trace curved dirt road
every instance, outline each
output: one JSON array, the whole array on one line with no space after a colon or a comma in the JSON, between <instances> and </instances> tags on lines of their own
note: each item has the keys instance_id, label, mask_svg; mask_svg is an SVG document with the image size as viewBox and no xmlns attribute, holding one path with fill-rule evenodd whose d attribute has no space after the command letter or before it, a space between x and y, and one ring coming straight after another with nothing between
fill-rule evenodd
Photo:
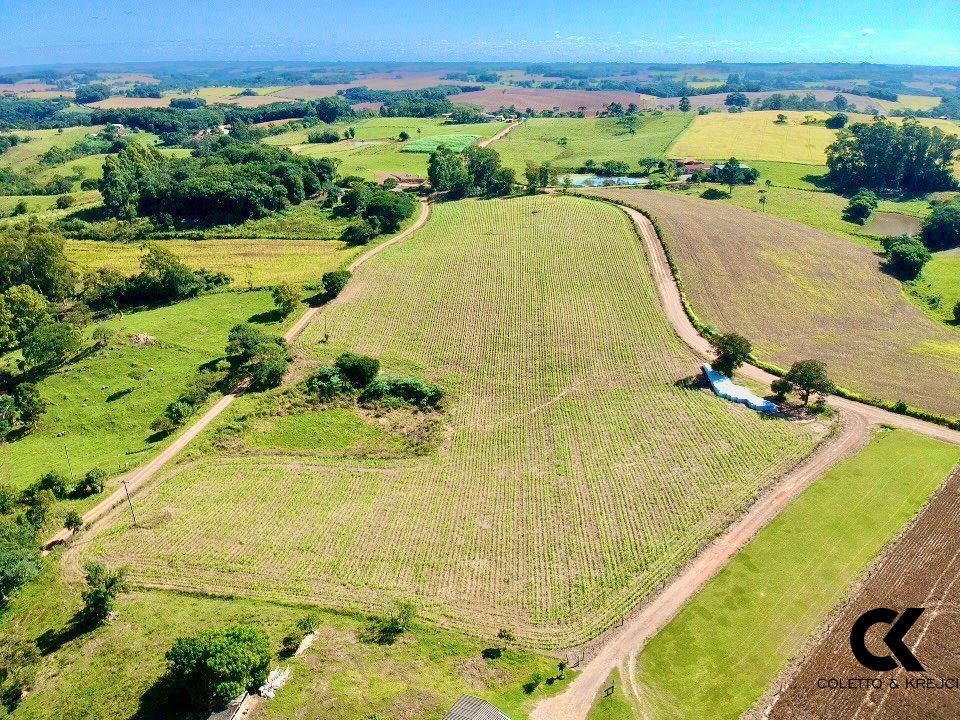
<instances>
[{"instance_id":1,"label":"curved dirt road","mask_svg":"<svg viewBox=\"0 0 960 720\"><path fill-rule=\"evenodd\" d=\"M119 485L113 492L92 508L82 515L84 525L91 525L104 517L113 509L125 501L127 490L132 494L150 479L182 450L245 391L249 381L244 380L207 410L202 416L156 456L146 464L121 476ZM432 212L427 199L421 199L420 214L416 221L407 229L386 241L369 249L353 261L347 268L352 272L376 255L413 234L427 222ZM283 337L288 342L293 342L321 311L322 307L311 307L287 330ZM64 528L45 541L45 549L66 542L73 534Z\"/></svg>"},{"instance_id":2,"label":"curved dirt road","mask_svg":"<svg viewBox=\"0 0 960 720\"><path fill-rule=\"evenodd\" d=\"M860 448L870 436L871 426L883 423L960 445L960 432L832 395L828 401L841 412L843 423L840 433L768 490L732 525L680 571L660 592L640 607L639 611L601 646L598 653L580 669L580 674L562 694L541 701L530 715L531 720L584 720L611 672L619 667L628 695L636 695L633 680L635 662L644 645L678 613L690 598L704 586L758 532L811 483L820 477L836 462ZM712 357L711 345L695 329L684 310L680 293L659 239L651 222L638 210L620 205L633 221L644 243L652 274L666 317L682 341L706 360ZM755 366L746 365L738 371L741 375L767 385L777 377Z\"/></svg>"}]
</instances>

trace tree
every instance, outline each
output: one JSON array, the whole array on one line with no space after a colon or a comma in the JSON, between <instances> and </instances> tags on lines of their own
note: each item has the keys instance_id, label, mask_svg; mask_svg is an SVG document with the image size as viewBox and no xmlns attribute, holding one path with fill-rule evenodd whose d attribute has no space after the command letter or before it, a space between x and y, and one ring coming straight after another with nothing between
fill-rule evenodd
<instances>
[{"instance_id":1,"label":"tree","mask_svg":"<svg viewBox=\"0 0 960 720\"><path fill-rule=\"evenodd\" d=\"M922 225L921 236L929 250L941 250L960 246L960 204L955 203L938 206Z\"/></svg>"},{"instance_id":2,"label":"tree","mask_svg":"<svg viewBox=\"0 0 960 720\"><path fill-rule=\"evenodd\" d=\"M660 159L656 157L649 156L641 158L638 162L643 175L649 175L652 170L660 163Z\"/></svg>"},{"instance_id":3,"label":"tree","mask_svg":"<svg viewBox=\"0 0 960 720\"><path fill-rule=\"evenodd\" d=\"M375 225L382 232L394 232L398 230L402 222L413 215L417 206L417 201L411 194L391 192L384 190L376 190L371 195L362 214L367 222Z\"/></svg>"},{"instance_id":4,"label":"tree","mask_svg":"<svg viewBox=\"0 0 960 720\"><path fill-rule=\"evenodd\" d=\"M0 394L0 434L5 433L11 429L16 419L16 408L14 399L10 396L6 394Z\"/></svg>"},{"instance_id":5,"label":"tree","mask_svg":"<svg viewBox=\"0 0 960 720\"><path fill-rule=\"evenodd\" d=\"M55 496L50 490L44 489L31 494L27 501L27 507L24 517L26 521L36 529L40 528L46 523L49 513L55 502Z\"/></svg>"},{"instance_id":6,"label":"tree","mask_svg":"<svg viewBox=\"0 0 960 720\"><path fill-rule=\"evenodd\" d=\"M307 142L313 144L328 144L337 142L341 139L339 135L335 130L325 129L325 130L309 133L307 137Z\"/></svg>"},{"instance_id":7,"label":"tree","mask_svg":"<svg viewBox=\"0 0 960 720\"><path fill-rule=\"evenodd\" d=\"M64 528L74 533L75 533L82 529L83 525L83 521L81 515L75 510L71 510L67 512L64 521Z\"/></svg>"},{"instance_id":8,"label":"tree","mask_svg":"<svg viewBox=\"0 0 960 720\"><path fill-rule=\"evenodd\" d=\"M504 650L506 650L509 645L515 642L515 635L511 629L505 628L501 628L497 634L497 638L504 643Z\"/></svg>"},{"instance_id":9,"label":"tree","mask_svg":"<svg viewBox=\"0 0 960 720\"><path fill-rule=\"evenodd\" d=\"M25 693L33 684L39 671L40 654L35 642L30 640L17 638L8 634L0 646L0 703L6 706L5 710L14 711Z\"/></svg>"},{"instance_id":10,"label":"tree","mask_svg":"<svg viewBox=\"0 0 960 720\"><path fill-rule=\"evenodd\" d=\"M265 333L257 327L247 324L238 324L232 328L228 335L226 351L228 361L234 374L246 373L251 379L251 388L261 390L276 386L281 382L287 365L291 359L286 341L282 338Z\"/></svg>"},{"instance_id":11,"label":"tree","mask_svg":"<svg viewBox=\"0 0 960 720\"><path fill-rule=\"evenodd\" d=\"M679 110L682 112L688 112L691 108L691 104L689 98L685 96L680 98L679 105Z\"/></svg>"},{"instance_id":12,"label":"tree","mask_svg":"<svg viewBox=\"0 0 960 720\"><path fill-rule=\"evenodd\" d=\"M340 239L348 245L353 246L365 245L371 241L377 234L375 230L371 224L365 220L360 219L349 223L344 229L341 234Z\"/></svg>"},{"instance_id":13,"label":"tree","mask_svg":"<svg viewBox=\"0 0 960 720\"><path fill-rule=\"evenodd\" d=\"M960 300L954 306L953 311L953 315L955 324L960 324Z\"/></svg>"},{"instance_id":14,"label":"tree","mask_svg":"<svg viewBox=\"0 0 960 720\"><path fill-rule=\"evenodd\" d=\"M408 132L406 131L401 131L398 136L398 140L401 142L405 142L409 140L410 136Z\"/></svg>"},{"instance_id":15,"label":"tree","mask_svg":"<svg viewBox=\"0 0 960 720\"><path fill-rule=\"evenodd\" d=\"M0 350L21 345L27 336L39 326L50 322L51 318L49 304L43 295L29 285L21 284L8 288L0 297L0 341L5 341Z\"/></svg>"},{"instance_id":16,"label":"tree","mask_svg":"<svg viewBox=\"0 0 960 720\"><path fill-rule=\"evenodd\" d=\"M810 359L798 361L793 364L784 378L802 395L805 407L808 403L811 394L816 393L825 395L835 391L835 386L828 376L824 362Z\"/></svg>"},{"instance_id":17,"label":"tree","mask_svg":"<svg viewBox=\"0 0 960 720\"><path fill-rule=\"evenodd\" d=\"M778 113L776 123L782 125L787 124L788 119L786 115L782 113Z\"/></svg>"},{"instance_id":18,"label":"tree","mask_svg":"<svg viewBox=\"0 0 960 720\"><path fill-rule=\"evenodd\" d=\"M526 179L528 190L531 194L535 194L541 189L547 187L551 182L553 174L549 163L539 164L531 161L527 161L524 175Z\"/></svg>"},{"instance_id":19,"label":"tree","mask_svg":"<svg viewBox=\"0 0 960 720\"><path fill-rule=\"evenodd\" d=\"M322 283L326 299L331 300L338 296L352 276L351 272L347 270L339 270L325 273L322 277Z\"/></svg>"},{"instance_id":20,"label":"tree","mask_svg":"<svg viewBox=\"0 0 960 720\"><path fill-rule=\"evenodd\" d=\"M876 194L862 187L850 200L844 211L844 217L847 221L863 225L869 218L879 204L879 199Z\"/></svg>"},{"instance_id":21,"label":"tree","mask_svg":"<svg viewBox=\"0 0 960 720\"><path fill-rule=\"evenodd\" d=\"M80 346L80 340L77 331L71 326L64 323L52 322L38 326L22 341L22 350L24 358L28 365L32 367L53 366L61 365L67 358L78 350Z\"/></svg>"},{"instance_id":22,"label":"tree","mask_svg":"<svg viewBox=\"0 0 960 720\"><path fill-rule=\"evenodd\" d=\"M751 343L747 339L736 333L728 333L721 336L712 342L716 357L713 365L716 370L728 376L732 376L733 372L748 360L752 351Z\"/></svg>"},{"instance_id":23,"label":"tree","mask_svg":"<svg viewBox=\"0 0 960 720\"><path fill-rule=\"evenodd\" d=\"M340 355L335 361L335 365L342 374L354 387L362 388L369 384L378 374L380 367L379 360L368 356L359 355L351 352L347 352Z\"/></svg>"},{"instance_id":24,"label":"tree","mask_svg":"<svg viewBox=\"0 0 960 720\"><path fill-rule=\"evenodd\" d=\"M10 484L0 484L0 515L4 515L13 512L18 501L19 494Z\"/></svg>"},{"instance_id":25,"label":"tree","mask_svg":"<svg viewBox=\"0 0 960 720\"><path fill-rule=\"evenodd\" d=\"M250 374L252 380L251 387L257 390L269 389L280 385L291 357L285 343L282 344L276 342L260 345L249 364Z\"/></svg>"},{"instance_id":26,"label":"tree","mask_svg":"<svg viewBox=\"0 0 960 720\"><path fill-rule=\"evenodd\" d=\"M100 468L93 468L86 473L76 489L76 493L84 497L103 492L107 477L107 472Z\"/></svg>"},{"instance_id":27,"label":"tree","mask_svg":"<svg viewBox=\"0 0 960 720\"><path fill-rule=\"evenodd\" d=\"M932 257L929 251L923 243L907 235L885 239L883 245L888 257L888 265L892 273L902 280L914 280L920 275L924 266Z\"/></svg>"},{"instance_id":28,"label":"tree","mask_svg":"<svg viewBox=\"0 0 960 720\"><path fill-rule=\"evenodd\" d=\"M845 110L848 106L848 101L845 96L838 93L833 99L834 106L840 111Z\"/></svg>"},{"instance_id":29,"label":"tree","mask_svg":"<svg viewBox=\"0 0 960 720\"><path fill-rule=\"evenodd\" d=\"M14 390L14 399L19 420L24 426L34 427L46 409L46 403L41 396L36 384L21 381Z\"/></svg>"},{"instance_id":30,"label":"tree","mask_svg":"<svg viewBox=\"0 0 960 720\"><path fill-rule=\"evenodd\" d=\"M69 480L63 473L53 470L47 472L31 487L31 491L35 491L46 490L51 492L56 498L60 499L65 498L68 494L70 489Z\"/></svg>"},{"instance_id":31,"label":"tree","mask_svg":"<svg viewBox=\"0 0 960 720\"><path fill-rule=\"evenodd\" d=\"M128 588L125 578L126 572L124 568L120 568L115 571L110 571L104 564L92 562L85 564L85 579L88 587L82 594L83 606L79 613L79 620L81 625L96 627L108 618L114 607L116 597L120 592L125 592Z\"/></svg>"},{"instance_id":32,"label":"tree","mask_svg":"<svg viewBox=\"0 0 960 720\"><path fill-rule=\"evenodd\" d=\"M742 92L735 92L727 95L724 101L724 104L729 107L736 107L741 108L749 106L750 102L748 97Z\"/></svg>"},{"instance_id":33,"label":"tree","mask_svg":"<svg viewBox=\"0 0 960 720\"><path fill-rule=\"evenodd\" d=\"M471 180L468 174L462 155L455 153L444 145L440 145L430 156L428 166L428 177L432 188L439 192L446 192L453 198L465 197L470 191Z\"/></svg>"},{"instance_id":34,"label":"tree","mask_svg":"<svg viewBox=\"0 0 960 720\"><path fill-rule=\"evenodd\" d=\"M285 317L291 314L296 309L300 302L301 298L301 289L292 283L286 282L276 285L272 290L272 298L279 312Z\"/></svg>"},{"instance_id":35,"label":"tree","mask_svg":"<svg viewBox=\"0 0 960 720\"><path fill-rule=\"evenodd\" d=\"M11 519L0 519L0 606L4 605L14 591L39 573L40 567L40 545L33 527L19 523Z\"/></svg>"},{"instance_id":36,"label":"tree","mask_svg":"<svg viewBox=\"0 0 960 720\"><path fill-rule=\"evenodd\" d=\"M242 625L201 632L192 636L178 639L166 654L171 689L185 696L193 707L206 711L222 706L244 692L256 689L266 680L272 653L268 638L261 629Z\"/></svg>"},{"instance_id":37,"label":"tree","mask_svg":"<svg viewBox=\"0 0 960 720\"><path fill-rule=\"evenodd\" d=\"M75 101L81 105L95 102L107 99L111 96L111 90L108 85L100 83L93 83L95 84L82 85L76 88L75 93Z\"/></svg>"},{"instance_id":38,"label":"tree","mask_svg":"<svg viewBox=\"0 0 960 720\"><path fill-rule=\"evenodd\" d=\"M832 129L843 129L847 124L850 118L845 113L839 112L826 119L824 122L825 127Z\"/></svg>"}]
</instances>

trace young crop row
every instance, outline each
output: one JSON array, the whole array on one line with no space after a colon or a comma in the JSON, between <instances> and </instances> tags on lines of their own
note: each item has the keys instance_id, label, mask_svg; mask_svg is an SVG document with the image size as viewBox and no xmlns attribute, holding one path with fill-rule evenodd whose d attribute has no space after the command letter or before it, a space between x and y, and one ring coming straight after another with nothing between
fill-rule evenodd
<instances>
[{"instance_id":1,"label":"young crop row","mask_svg":"<svg viewBox=\"0 0 960 720\"><path fill-rule=\"evenodd\" d=\"M358 272L323 323L306 330L303 349L324 363L346 349L379 357L387 368L424 377L448 390L447 439L433 456L380 463L271 455L209 458L180 470L141 500L142 528L128 530L122 525L100 540L95 553L132 566L132 578L140 583L370 609L387 607L398 597L414 597L427 615L447 623L490 634L509 626L531 644L553 647L576 644L606 629L662 583L740 511L759 490L807 454L821 433L814 427L765 418L675 383L699 371L697 359L680 345L660 311L640 244L622 213L608 205L575 198L543 197L441 204L429 225Z\"/></svg>"}]
</instances>

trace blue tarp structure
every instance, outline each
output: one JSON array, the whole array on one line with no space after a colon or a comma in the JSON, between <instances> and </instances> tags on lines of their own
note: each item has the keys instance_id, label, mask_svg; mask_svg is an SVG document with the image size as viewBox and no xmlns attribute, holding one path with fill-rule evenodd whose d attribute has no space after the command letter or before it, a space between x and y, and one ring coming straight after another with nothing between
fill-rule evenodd
<instances>
[{"instance_id":1,"label":"blue tarp structure","mask_svg":"<svg viewBox=\"0 0 960 720\"><path fill-rule=\"evenodd\" d=\"M748 389L735 383L728 377L712 369L710 363L703 363L703 372L716 395L732 402L744 404L756 411L768 414L774 414L780 411L777 405L758 396Z\"/></svg>"}]
</instances>

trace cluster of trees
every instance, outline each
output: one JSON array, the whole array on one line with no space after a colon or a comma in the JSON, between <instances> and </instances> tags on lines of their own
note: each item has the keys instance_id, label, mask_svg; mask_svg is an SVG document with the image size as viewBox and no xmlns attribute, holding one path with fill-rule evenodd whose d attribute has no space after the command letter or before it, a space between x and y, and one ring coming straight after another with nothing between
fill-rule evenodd
<instances>
[{"instance_id":1,"label":"cluster of trees","mask_svg":"<svg viewBox=\"0 0 960 720\"><path fill-rule=\"evenodd\" d=\"M82 85L76 88L75 93L75 101L79 104L83 105L107 99L111 96L112 92L111 88L107 85L102 83L92 83L94 84Z\"/></svg>"},{"instance_id":2,"label":"cluster of trees","mask_svg":"<svg viewBox=\"0 0 960 720\"><path fill-rule=\"evenodd\" d=\"M457 153L442 145L429 156L428 175L431 185L435 190L448 193L450 198L460 198L468 196L492 197L509 195L513 190L515 179L513 170L502 166L499 154L495 149L472 146L462 153Z\"/></svg>"},{"instance_id":3,"label":"cluster of trees","mask_svg":"<svg viewBox=\"0 0 960 720\"><path fill-rule=\"evenodd\" d=\"M2 134L0 137L0 154L2 154L11 148L16 146L22 143L29 142L30 138L26 136L22 136L14 134Z\"/></svg>"},{"instance_id":4,"label":"cluster of trees","mask_svg":"<svg viewBox=\"0 0 960 720\"><path fill-rule=\"evenodd\" d=\"M337 161L324 158L311 158L295 155L287 149L243 143L230 136L224 136L196 150L190 158L167 158L151 147L132 145L117 155L107 158L99 188L103 196L104 212L111 217L128 220L149 216L154 224L166 228L185 226L241 223L248 219L266 216L321 192L335 177Z\"/></svg>"},{"instance_id":5,"label":"cluster of trees","mask_svg":"<svg viewBox=\"0 0 960 720\"><path fill-rule=\"evenodd\" d=\"M860 188L850 199L847 206L844 211L844 220L862 225L868 220L876 209L879 203L879 198L874 192L865 188Z\"/></svg>"},{"instance_id":6,"label":"cluster of trees","mask_svg":"<svg viewBox=\"0 0 960 720\"><path fill-rule=\"evenodd\" d=\"M356 218L342 231L341 240L350 245L364 245L381 233L392 233L399 229L403 221L413 216L417 207L417 199L412 194L381 189L374 183L358 180L353 182L341 197L341 204L337 211L339 214Z\"/></svg>"},{"instance_id":7,"label":"cluster of trees","mask_svg":"<svg viewBox=\"0 0 960 720\"><path fill-rule=\"evenodd\" d=\"M419 90L372 90L364 86L356 87L338 91L338 95L351 104L362 103L382 103L379 113L383 116L398 117L435 117L453 111L454 107L449 100L450 96L466 91L483 89L480 87L466 87L450 85L443 85Z\"/></svg>"},{"instance_id":8,"label":"cluster of trees","mask_svg":"<svg viewBox=\"0 0 960 720\"><path fill-rule=\"evenodd\" d=\"M73 185L83 175L56 176L44 182L38 182L34 175L26 172L17 172L8 167L0 167L0 195L6 196L17 195L58 195L70 192ZM17 211L12 214L22 214Z\"/></svg>"},{"instance_id":9,"label":"cluster of trees","mask_svg":"<svg viewBox=\"0 0 960 720\"><path fill-rule=\"evenodd\" d=\"M796 361L784 376L773 381L770 387L781 402L789 392L795 392L802 396L805 407L808 403L813 394L824 396L834 392L836 388L828 376L825 364L817 359ZM713 368L731 378L735 371L749 361L752 356L752 345L748 339L736 333L727 333L711 339L715 356Z\"/></svg>"},{"instance_id":10,"label":"cluster of trees","mask_svg":"<svg viewBox=\"0 0 960 720\"><path fill-rule=\"evenodd\" d=\"M126 97L146 98L161 98L163 87L160 83L137 83L131 88L123 92Z\"/></svg>"},{"instance_id":11,"label":"cluster of trees","mask_svg":"<svg viewBox=\"0 0 960 720\"><path fill-rule=\"evenodd\" d=\"M156 242L147 242L142 245L139 273L127 277L116 269L102 268L86 273L83 278L79 297L89 307L96 310L114 310L124 307L177 301L190 298L230 283L230 277L223 273L214 273L204 269L192 270L182 262L178 256L166 247Z\"/></svg>"},{"instance_id":12,"label":"cluster of trees","mask_svg":"<svg viewBox=\"0 0 960 720\"><path fill-rule=\"evenodd\" d=\"M89 155L98 154L119 153L131 144L129 138L112 129L107 129L95 136L86 137L76 144L69 148L54 146L42 154L38 160L39 164L46 166L57 166L80 158Z\"/></svg>"},{"instance_id":13,"label":"cluster of trees","mask_svg":"<svg viewBox=\"0 0 960 720\"><path fill-rule=\"evenodd\" d=\"M914 280L920 275L925 264L931 259L931 255L925 244L919 240L908 235L904 235L896 237L888 237L881 242L886 253L889 270L901 280Z\"/></svg>"},{"instance_id":14,"label":"cluster of trees","mask_svg":"<svg viewBox=\"0 0 960 720\"><path fill-rule=\"evenodd\" d=\"M924 223L921 230L921 237L928 248L934 251L960 247L960 203L955 201L947 204L938 205Z\"/></svg>"},{"instance_id":15,"label":"cluster of trees","mask_svg":"<svg viewBox=\"0 0 960 720\"><path fill-rule=\"evenodd\" d=\"M229 367L229 377L233 379L250 378L251 388L257 390L273 388L280 384L291 358L286 341L281 337L269 334L251 324L243 323L233 327L229 333L226 354Z\"/></svg>"},{"instance_id":16,"label":"cluster of trees","mask_svg":"<svg viewBox=\"0 0 960 720\"><path fill-rule=\"evenodd\" d=\"M948 190L956 187L957 182L952 173L953 156L960 148L960 136L946 134L939 128L925 127L915 120L907 119L898 125L879 118L869 123L854 123L839 132L836 141L827 148L828 181L837 191L846 192L861 188L877 191L887 190L926 191Z\"/></svg>"},{"instance_id":17,"label":"cluster of trees","mask_svg":"<svg viewBox=\"0 0 960 720\"><path fill-rule=\"evenodd\" d=\"M330 129L326 129L308 133L307 140L308 143L317 144L328 144L337 142L340 140L340 136L337 131Z\"/></svg>"},{"instance_id":18,"label":"cluster of trees","mask_svg":"<svg viewBox=\"0 0 960 720\"><path fill-rule=\"evenodd\" d=\"M361 402L405 403L425 410L438 407L443 397L443 392L438 386L419 379L396 376L378 376L381 362L371 357L347 352L340 355L333 366L321 368L307 380L307 390L322 401L330 401L336 397L356 395Z\"/></svg>"},{"instance_id":19,"label":"cluster of trees","mask_svg":"<svg viewBox=\"0 0 960 720\"><path fill-rule=\"evenodd\" d=\"M206 99L199 97L183 97L181 98L172 98L169 107L175 109L191 110L204 107L207 105Z\"/></svg>"}]
</instances>

